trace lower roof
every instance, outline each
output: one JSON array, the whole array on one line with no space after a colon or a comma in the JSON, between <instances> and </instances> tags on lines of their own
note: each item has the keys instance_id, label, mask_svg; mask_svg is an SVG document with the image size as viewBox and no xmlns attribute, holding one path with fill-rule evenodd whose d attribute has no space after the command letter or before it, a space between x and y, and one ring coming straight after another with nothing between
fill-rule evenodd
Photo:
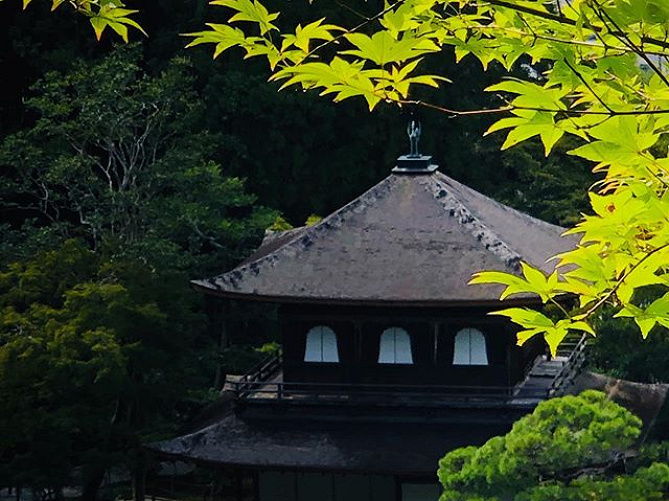
<instances>
[{"instance_id":1,"label":"lower roof","mask_svg":"<svg viewBox=\"0 0 669 501\"><path fill-rule=\"evenodd\" d=\"M347 472L420 476L434 476L439 460L448 452L457 448L472 445L480 445L493 436L504 434L511 428L507 423L454 424L450 423L437 423L431 424L411 422L395 423L373 421L353 422L318 420L246 419L232 413L219 422L196 432L169 441L153 444L150 448L164 455L226 466L253 468Z\"/></svg>"},{"instance_id":2,"label":"lower roof","mask_svg":"<svg viewBox=\"0 0 669 501\"><path fill-rule=\"evenodd\" d=\"M512 422L526 412L506 412L490 409L482 410L451 409L432 411L425 409L408 409L402 412L379 409L370 413L337 418L331 411L329 415L290 414L280 407L253 413L250 408L243 412L234 412L236 402L228 397L201 416L195 430L174 439L152 444L148 448L166 457L196 461L204 463L253 469L321 471L416 476L432 476L436 471L439 459L456 448L481 445L491 438L508 432ZM571 392L575 394L587 389L597 389L606 392L612 400L630 410L642 419L644 428L639 444L643 441L663 406L669 385L633 383L585 372L578 377Z\"/></svg>"}]
</instances>

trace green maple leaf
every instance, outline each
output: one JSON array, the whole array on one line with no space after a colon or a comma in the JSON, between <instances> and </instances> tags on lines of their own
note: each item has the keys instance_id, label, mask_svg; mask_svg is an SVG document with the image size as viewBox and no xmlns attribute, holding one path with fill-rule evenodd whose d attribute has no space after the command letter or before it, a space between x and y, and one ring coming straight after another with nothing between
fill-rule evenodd
<instances>
[{"instance_id":1,"label":"green maple leaf","mask_svg":"<svg viewBox=\"0 0 669 501\"><path fill-rule=\"evenodd\" d=\"M361 33L349 33L344 37L357 48L341 52L343 54L352 55L364 59L369 60L380 66L390 63L400 63L423 55L431 52L435 52L439 51L439 47L430 39L425 37L417 37L406 35L400 40L396 40L386 31L374 33L371 37Z\"/></svg>"},{"instance_id":2,"label":"green maple leaf","mask_svg":"<svg viewBox=\"0 0 669 501\"><path fill-rule=\"evenodd\" d=\"M552 355L556 357L558 347L567 335L570 330L583 331L595 336L595 333L591 326L582 320L565 319L555 322L542 313L538 311L527 308L510 308L500 311L492 312L491 315L505 316L515 323L521 326L524 329L517 333L517 341L518 345L522 345L530 339L538 335L543 335L549 346Z\"/></svg>"},{"instance_id":3,"label":"green maple leaf","mask_svg":"<svg viewBox=\"0 0 669 501\"><path fill-rule=\"evenodd\" d=\"M509 296L515 294L525 294L527 293L539 295L544 302L548 301L557 294L562 292L558 282L557 271L547 276L539 270L524 262L520 262L524 277L520 277L514 274L496 271L483 271L474 274L468 284L496 284L505 285L506 289L501 294L500 299L504 299Z\"/></svg>"},{"instance_id":4,"label":"green maple leaf","mask_svg":"<svg viewBox=\"0 0 669 501\"><path fill-rule=\"evenodd\" d=\"M628 304L619 312L614 317L623 317L632 318L641 330L642 337L645 339L651 330L657 323L669 329L669 292L660 298L655 300L645 309L632 304Z\"/></svg>"},{"instance_id":5,"label":"green maple leaf","mask_svg":"<svg viewBox=\"0 0 669 501\"><path fill-rule=\"evenodd\" d=\"M322 24L324 17L303 27L299 23L294 34L290 34L284 35L284 39L281 48L284 50L292 45L300 49L305 53L308 53L311 41L315 40L330 41L334 39L333 32L342 31L340 27L328 24Z\"/></svg>"},{"instance_id":6,"label":"green maple leaf","mask_svg":"<svg viewBox=\"0 0 669 501\"><path fill-rule=\"evenodd\" d=\"M210 30L185 34L185 36L194 37L194 40L189 43L186 47L192 47L197 45L211 43L216 45L213 57L215 58L228 49L237 46L242 46L247 44L246 37L242 30L226 25L209 23Z\"/></svg>"},{"instance_id":7,"label":"green maple leaf","mask_svg":"<svg viewBox=\"0 0 669 501\"><path fill-rule=\"evenodd\" d=\"M135 28L146 36L149 36L138 23L129 17L131 15L139 11L118 7L110 2L101 6L98 12L91 15L90 22L94 29L97 39L100 40L104 30L108 27L114 30L126 42L128 42L128 26Z\"/></svg>"},{"instance_id":8,"label":"green maple leaf","mask_svg":"<svg viewBox=\"0 0 669 501\"><path fill-rule=\"evenodd\" d=\"M245 21L255 23L259 26L261 36L271 30L275 30L278 28L272 22L279 17L279 13L270 13L266 7L256 0L213 0L209 4L223 6L238 11L227 22Z\"/></svg>"}]
</instances>

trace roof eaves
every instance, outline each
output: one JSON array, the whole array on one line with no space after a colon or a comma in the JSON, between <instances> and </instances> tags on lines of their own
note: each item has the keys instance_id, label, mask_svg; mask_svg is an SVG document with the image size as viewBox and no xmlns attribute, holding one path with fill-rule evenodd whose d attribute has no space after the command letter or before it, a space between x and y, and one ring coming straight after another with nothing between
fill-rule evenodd
<instances>
[{"instance_id":1,"label":"roof eaves","mask_svg":"<svg viewBox=\"0 0 669 501\"><path fill-rule=\"evenodd\" d=\"M474 306L486 306L499 308L509 306L526 306L543 304L537 295L520 295L500 301L497 294L494 298L447 300L402 300L367 298L354 298L276 295L265 295L253 293L232 291L224 289L217 285L212 278L207 280L194 280L190 282L192 290L215 297L234 299L240 299L264 302L294 304L298 303L305 304L357 305L374 306L419 307L451 307Z\"/></svg>"},{"instance_id":2,"label":"roof eaves","mask_svg":"<svg viewBox=\"0 0 669 501\"><path fill-rule=\"evenodd\" d=\"M252 273L256 275L260 273L260 267L271 266L284 257L292 257L298 255L313 244L313 240L317 238L322 234L338 228L344 223L346 214L361 212L389 193L395 177L391 175L351 202L328 216L313 226L305 228L274 250L253 261L246 262L230 271L209 279L194 281L190 283L208 283L217 289L221 289L219 282L237 289L237 283L243 279L245 274Z\"/></svg>"}]
</instances>

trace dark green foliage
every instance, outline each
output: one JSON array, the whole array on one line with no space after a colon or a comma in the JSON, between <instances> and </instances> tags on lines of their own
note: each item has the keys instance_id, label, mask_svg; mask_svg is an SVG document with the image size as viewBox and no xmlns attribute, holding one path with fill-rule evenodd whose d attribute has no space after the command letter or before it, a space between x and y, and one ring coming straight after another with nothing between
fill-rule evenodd
<instances>
[{"instance_id":1,"label":"dark green foliage","mask_svg":"<svg viewBox=\"0 0 669 501\"><path fill-rule=\"evenodd\" d=\"M162 2L142 11L139 21L151 36L142 42L145 56L140 65L160 72L175 55L191 57L196 88L206 103L201 122L217 137L212 158L224 167L227 174L247 178L249 188L265 205L281 210L292 224L299 227L311 213L325 215L351 200L388 174L397 156L409 150L405 130L410 114L415 112L425 127L419 150L433 155L444 172L483 192L554 222L569 223L577 217L583 192L591 183L584 164L562 154L555 160L545 161L542 146L533 144L500 153L498 138L481 138L495 117L485 116L452 119L442 113L382 106L372 115L361 102L344 102L336 105L313 94L293 91L277 92L278 84L268 84L265 66L252 60L244 62L235 54L226 54L213 63L207 48L182 49L185 42L177 34L201 29L204 17L220 13L198 0ZM13 58L12 69L18 64L25 79L14 82L14 71L0 71L12 76L15 93L28 94L27 85L45 71L53 69L64 70L81 57L89 59L110 49L106 42L96 45L84 20L64 19L60 13L53 15L35 8L20 16L14 10L1 5L8 12L4 21L12 35L6 57ZM430 64L455 76L453 84L447 84L431 101L457 110L499 106L498 98L482 91L503 73L499 66L485 74L478 64L466 61L456 67L452 53L445 53ZM305 8L310 9L313 21L327 15L336 22L353 15L336 4L296 2L283 5L280 21L288 25L304 17ZM0 116L15 117L5 128L10 131L32 120L31 113L13 114L18 105L15 97L10 111L0 110ZM73 36L65 36L61 25L72 26ZM47 43L53 50L38 50ZM372 4L358 7L373 10Z\"/></svg>"},{"instance_id":2,"label":"dark green foliage","mask_svg":"<svg viewBox=\"0 0 669 501\"><path fill-rule=\"evenodd\" d=\"M191 389L205 386L212 367L204 355L211 342L201 335L202 317L189 311L192 304L170 278L174 270L150 270L145 263L92 253L82 241L69 240L56 250L37 253L32 259L11 264L0 276L0 306L2 314L0 345L0 404L5 411L0 416L0 470L3 484L58 488L66 482L74 465L106 466L128 460L128 451L137 445L140 439L169 431L178 423L179 402L187 398Z\"/></svg>"},{"instance_id":3,"label":"dark green foliage","mask_svg":"<svg viewBox=\"0 0 669 501\"><path fill-rule=\"evenodd\" d=\"M557 484L537 487L528 493L523 493L516 497L514 501L588 501L595 500L618 501L660 501L665 500L669 489L669 464L656 463L649 467L640 469L631 475L619 476L610 480L593 480L587 477L576 480L567 486Z\"/></svg>"},{"instance_id":4,"label":"dark green foliage","mask_svg":"<svg viewBox=\"0 0 669 501\"><path fill-rule=\"evenodd\" d=\"M645 383L669 382L669 366L667 362L669 355L669 331L659 326L654 329L652 335L643 340L632 320L618 318L614 319L609 316L604 316L600 321L597 329L599 334L590 347L590 361L595 368L614 377Z\"/></svg>"},{"instance_id":5,"label":"dark green foliage","mask_svg":"<svg viewBox=\"0 0 669 501\"><path fill-rule=\"evenodd\" d=\"M140 444L171 434L191 414L214 397L210 389L219 363L229 362L236 370L245 360L217 358L217 340L208 336L199 296L187 288L189 279L211 274L235 264L259 242L264 229L277 218L277 213L258 206L239 178L225 177L221 168L209 159L217 138L202 127L203 103L195 91L187 62L176 60L157 76L147 75L138 64L140 51L130 48L118 51L97 63L79 65L69 73L51 73L34 87L35 96L28 103L38 117L34 125L5 138L0 147L0 158L4 167L1 209L11 216L0 247L4 265L0 272L0 408L0 485L21 485L59 490L78 467L87 498L94 495L105 471L112 466L125 466L132 470L142 459Z\"/></svg>"},{"instance_id":6,"label":"dark green foliage","mask_svg":"<svg viewBox=\"0 0 669 501\"><path fill-rule=\"evenodd\" d=\"M587 188L595 183L595 178L590 171L590 167L581 160L565 153L576 146L576 141L570 138L565 138L556 147L552 154L548 157L541 155L541 143L537 139L523 143L504 153L501 159L503 175L496 198L506 204L546 221L563 226L570 227L579 221L581 212L587 212L588 206Z\"/></svg>"},{"instance_id":7,"label":"dark green foliage","mask_svg":"<svg viewBox=\"0 0 669 501\"><path fill-rule=\"evenodd\" d=\"M456 450L446 455L440 462L438 474L444 490L440 501L488 501L499 500L528 501L605 499L609 500L644 499L663 499L669 485L669 467L665 464L651 464L648 469L641 469L632 476L621 476L611 479L604 475L608 467L616 462L617 455L631 446L641 432L641 421L628 411L609 400L603 393L588 391L578 396L566 396L541 403L533 413L518 420L506 436L493 438L481 447L469 447ZM637 497L626 497L633 493Z\"/></svg>"},{"instance_id":8,"label":"dark green foliage","mask_svg":"<svg viewBox=\"0 0 669 501\"><path fill-rule=\"evenodd\" d=\"M0 146L0 162L6 166L7 173L1 186L4 210L12 215L16 225L36 216L40 225L65 236L81 235L95 247L112 246L126 254L160 260L172 253L181 253L183 260L197 255L199 268L192 268L193 263L180 262L178 266L188 266L193 275L230 266L242 259L245 250L256 244L263 230L275 217L274 213L253 206L256 198L244 192L242 180L223 177L220 167L208 160L217 144L216 138L201 127L203 104L193 89L187 63L178 59L156 78L143 74L138 65L139 50L130 48L117 51L97 64L80 64L70 74L51 73L35 87L36 96L27 102L39 117L34 126L6 138ZM205 255L209 261L203 269Z\"/></svg>"}]
</instances>

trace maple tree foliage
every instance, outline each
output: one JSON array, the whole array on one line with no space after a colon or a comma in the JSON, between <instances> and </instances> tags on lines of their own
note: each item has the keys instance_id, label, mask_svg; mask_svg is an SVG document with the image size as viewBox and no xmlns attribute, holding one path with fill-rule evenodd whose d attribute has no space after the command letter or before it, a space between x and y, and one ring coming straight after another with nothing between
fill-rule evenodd
<instances>
[{"instance_id":1,"label":"maple tree foliage","mask_svg":"<svg viewBox=\"0 0 669 501\"><path fill-rule=\"evenodd\" d=\"M129 40L129 28L132 28L146 35L144 29L133 19L129 17L139 11L126 8L126 3L121 0L47 0L51 5L52 12L63 5L68 6L76 12L88 18L91 25L95 32L96 37L99 41L106 28L110 28L127 43ZM34 0L21 0L23 9L27 9Z\"/></svg>"},{"instance_id":2,"label":"maple tree foliage","mask_svg":"<svg viewBox=\"0 0 669 501\"><path fill-rule=\"evenodd\" d=\"M669 294L662 291L650 300L639 291L668 287L667 260L669 253L669 158L666 145L669 128L669 4L664 0L433 0L399 0L382 4L343 5L359 16L359 23L344 27L324 19L313 19L307 1L304 6L304 21L292 27L282 25L280 14L258 0L213 0L210 5L229 14L226 23L209 23L204 30L190 34L190 46L213 45L215 57L231 49L241 50L245 58L265 58L272 72L271 79L282 82L283 87L314 89L336 101L362 97L371 110L382 102L433 108L458 118L474 114L494 114L500 117L487 133L506 132L503 150L534 137L540 137L547 156L564 136L572 136L581 143L569 153L592 162L594 171L603 175L590 192L591 212L568 232L581 238L575 249L556 257L556 271L548 276L526 264L514 274L484 271L473 276L472 283L496 283L506 285L503 297L528 291L561 308L561 297L576 294L580 305L557 319L529 309L511 308L498 312L520 325L519 343L539 334L545 336L553 353L570 330L593 334L592 321L604 307L614 308L617 316L632 318L645 338L655 325L669 326ZM486 68L494 62L508 70L519 66L527 69L525 79L507 78L486 89L501 98L498 108L471 110L449 109L415 97L417 88L434 88L449 84L448 76L424 70L430 57L444 50L454 50L457 59L475 58ZM99 35L107 25L126 38L128 25L135 28L121 2L73 0L68 3L90 17L87 6L97 13L105 6L118 14L117 21L93 16L91 20Z\"/></svg>"}]
</instances>

